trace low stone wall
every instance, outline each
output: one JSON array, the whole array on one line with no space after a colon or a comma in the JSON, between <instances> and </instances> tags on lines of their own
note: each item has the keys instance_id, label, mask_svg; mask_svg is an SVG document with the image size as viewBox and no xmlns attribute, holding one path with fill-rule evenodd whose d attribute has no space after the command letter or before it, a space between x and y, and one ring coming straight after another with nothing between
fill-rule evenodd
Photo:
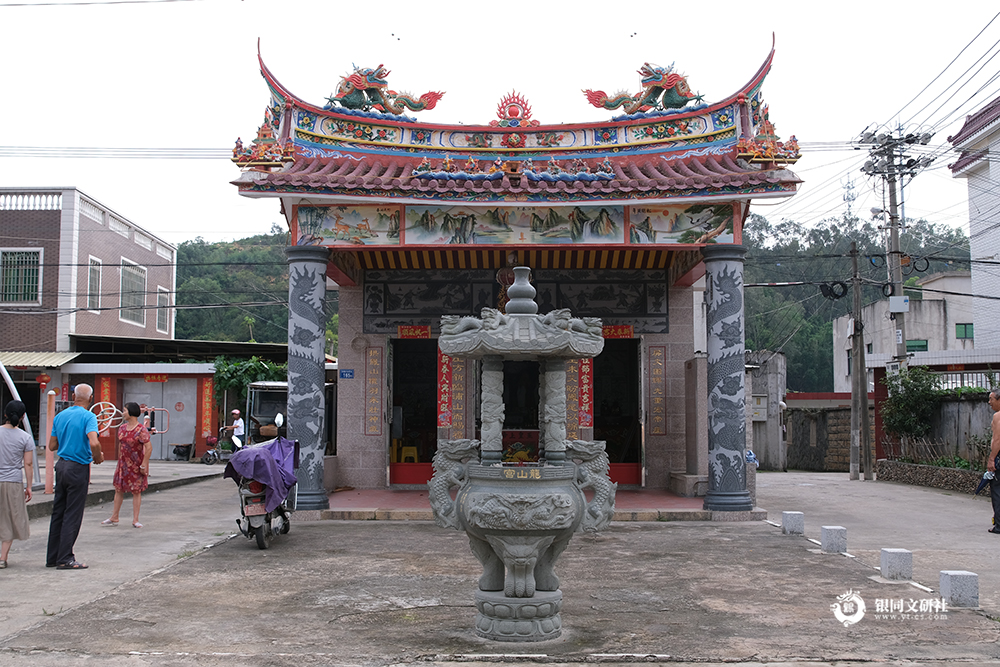
<instances>
[{"instance_id":1,"label":"low stone wall","mask_svg":"<svg viewBox=\"0 0 1000 667\"><path fill-rule=\"evenodd\" d=\"M889 481L930 487L970 494L974 493L984 473L974 471L898 462L884 459L879 459L875 467L877 481Z\"/></svg>"},{"instance_id":2,"label":"low stone wall","mask_svg":"<svg viewBox=\"0 0 1000 667\"><path fill-rule=\"evenodd\" d=\"M834 472L846 472L850 470L851 428L851 408L836 408L814 409L795 408L786 410L787 469ZM874 433L874 407L869 407L870 427Z\"/></svg>"}]
</instances>

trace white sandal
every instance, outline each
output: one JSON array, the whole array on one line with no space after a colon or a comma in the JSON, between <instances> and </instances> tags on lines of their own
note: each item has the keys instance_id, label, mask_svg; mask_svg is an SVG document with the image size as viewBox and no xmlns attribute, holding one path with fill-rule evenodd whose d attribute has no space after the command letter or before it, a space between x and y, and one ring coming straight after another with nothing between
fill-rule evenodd
<instances>
[{"instance_id":1,"label":"white sandal","mask_svg":"<svg viewBox=\"0 0 1000 667\"><path fill-rule=\"evenodd\" d=\"M114 521L110 518L109 518L102 521L100 525L109 526L118 526L119 522L118 521Z\"/></svg>"}]
</instances>

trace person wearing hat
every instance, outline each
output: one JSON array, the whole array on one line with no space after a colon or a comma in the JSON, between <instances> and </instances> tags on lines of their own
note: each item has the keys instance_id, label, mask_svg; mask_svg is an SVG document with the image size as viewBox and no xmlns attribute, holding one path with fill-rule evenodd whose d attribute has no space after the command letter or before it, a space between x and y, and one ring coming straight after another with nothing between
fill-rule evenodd
<instances>
[{"instance_id":1,"label":"person wearing hat","mask_svg":"<svg viewBox=\"0 0 1000 667\"><path fill-rule=\"evenodd\" d=\"M239 438L240 442L245 444L244 437L245 429L244 422L241 416L240 410L234 408L231 412L234 421L230 426L226 427L226 430L231 430L234 437ZM236 448L234 444L234 451Z\"/></svg>"}]
</instances>

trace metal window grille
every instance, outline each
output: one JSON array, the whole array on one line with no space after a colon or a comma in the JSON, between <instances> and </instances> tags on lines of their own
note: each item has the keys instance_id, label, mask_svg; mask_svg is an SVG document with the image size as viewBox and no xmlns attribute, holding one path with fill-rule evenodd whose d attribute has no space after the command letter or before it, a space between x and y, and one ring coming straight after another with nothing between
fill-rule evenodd
<instances>
[{"instance_id":1,"label":"metal window grille","mask_svg":"<svg viewBox=\"0 0 1000 667\"><path fill-rule=\"evenodd\" d=\"M120 305L120 315L121 319L145 326L145 314L146 270L142 267L122 262L121 266Z\"/></svg>"},{"instance_id":2,"label":"metal window grille","mask_svg":"<svg viewBox=\"0 0 1000 667\"><path fill-rule=\"evenodd\" d=\"M977 387L985 389L992 389L996 387L998 378L996 371L966 371L956 372L951 372L937 373L940 380L939 388L952 389L962 387Z\"/></svg>"},{"instance_id":3,"label":"metal window grille","mask_svg":"<svg viewBox=\"0 0 1000 667\"><path fill-rule=\"evenodd\" d=\"M169 293L164 290L159 290L157 296L157 322L156 327L158 331L169 333L170 317L170 300Z\"/></svg>"},{"instance_id":4,"label":"metal window grille","mask_svg":"<svg viewBox=\"0 0 1000 667\"><path fill-rule=\"evenodd\" d=\"M88 310L96 311L100 309L101 281L101 274L102 264L100 260L90 259L89 265L88 282Z\"/></svg>"},{"instance_id":5,"label":"metal window grille","mask_svg":"<svg viewBox=\"0 0 1000 667\"><path fill-rule=\"evenodd\" d=\"M39 302L40 256L40 251L4 251L0 252L0 301L11 303L35 303Z\"/></svg>"}]
</instances>

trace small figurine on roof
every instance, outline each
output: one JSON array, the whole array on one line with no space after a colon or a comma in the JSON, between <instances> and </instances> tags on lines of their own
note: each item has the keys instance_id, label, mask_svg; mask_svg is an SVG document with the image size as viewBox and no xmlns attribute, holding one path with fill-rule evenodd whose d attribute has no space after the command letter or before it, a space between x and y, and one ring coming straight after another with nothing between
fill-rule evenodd
<instances>
[{"instance_id":1,"label":"small figurine on roof","mask_svg":"<svg viewBox=\"0 0 1000 667\"><path fill-rule=\"evenodd\" d=\"M586 162L586 161L581 158L577 158L572 160L568 171L571 173L589 173L589 167Z\"/></svg>"},{"instance_id":2,"label":"small figurine on roof","mask_svg":"<svg viewBox=\"0 0 1000 667\"><path fill-rule=\"evenodd\" d=\"M442 162L442 166L441 170L445 172L449 172L449 173L454 171L454 167L453 162L450 156L446 155Z\"/></svg>"},{"instance_id":3,"label":"small figurine on roof","mask_svg":"<svg viewBox=\"0 0 1000 667\"><path fill-rule=\"evenodd\" d=\"M233 158L238 158L243 151L243 144L241 138L238 137L235 144L233 151Z\"/></svg>"},{"instance_id":4,"label":"small figurine on roof","mask_svg":"<svg viewBox=\"0 0 1000 667\"><path fill-rule=\"evenodd\" d=\"M614 174L613 166L608 157L605 157L601 163L598 168L598 173Z\"/></svg>"},{"instance_id":5,"label":"small figurine on roof","mask_svg":"<svg viewBox=\"0 0 1000 667\"><path fill-rule=\"evenodd\" d=\"M420 163L414 170L414 173L425 173L431 171L431 166L428 158L425 156Z\"/></svg>"},{"instance_id":6,"label":"small figurine on roof","mask_svg":"<svg viewBox=\"0 0 1000 667\"><path fill-rule=\"evenodd\" d=\"M491 166L489 170L490 175L491 174L503 171L503 163L502 158L498 157Z\"/></svg>"},{"instance_id":7,"label":"small figurine on roof","mask_svg":"<svg viewBox=\"0 0 1000 667\"><path fill-rule=\"evenodd\" d=\"M527 158L520 163L520 170L522 173L529 172L534 172L535 170L533 163L531 158Z\"/></svg>"},{"instance_id":8,"label":"small figurine on roof","mask_svg":"<svg viewBox=\"0 0 1000 667\"><path fill-rule=\"evenodd\" d=\"M547 169L548 173L555 175L561 173L561 169L556 162L555 157L551 157L548 162Z\"/></svg>"},{"instance_id":9,"label":"small figurine on roof","mask_svg":"<svg viewBox=\"0 0 1000 667\"><path fill-rule=\"evenodd\" d=\"M470 155L467 161L464 169L466 173L470 174L474 174L478 172L478 164L476 160Z\"/></svg>"}]
</instances>

